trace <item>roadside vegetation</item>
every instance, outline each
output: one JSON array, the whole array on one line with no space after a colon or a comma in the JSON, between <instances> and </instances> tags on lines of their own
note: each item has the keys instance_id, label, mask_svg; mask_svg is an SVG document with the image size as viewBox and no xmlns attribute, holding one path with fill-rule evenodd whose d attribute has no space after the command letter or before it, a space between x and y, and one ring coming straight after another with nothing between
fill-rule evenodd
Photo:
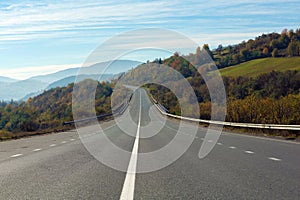
<instances>
[{"instance_id":1,"label":"roadside vegetation","mask_svg":"<svg viewBox=\"0 0 300 200\"><path fill-rule=\"evenodd\" d=\"M276 71L272 71L269 73L265 73L253 78L251 77L223 77L224 84L227 96L227 111L226 120L232 122L259 123L290 124L300 124L300 71L288 71L282 72ZM199 103L200 109L200 118L205 119L211 119L211 104L209 92L203 79L198 75L193 77L188 79L193 87ZM146 85L147 86L151 94L173 114L181 115L180 105L175 96L170 90L162 86L153 84Z\"/></svg>"}]
</instances>

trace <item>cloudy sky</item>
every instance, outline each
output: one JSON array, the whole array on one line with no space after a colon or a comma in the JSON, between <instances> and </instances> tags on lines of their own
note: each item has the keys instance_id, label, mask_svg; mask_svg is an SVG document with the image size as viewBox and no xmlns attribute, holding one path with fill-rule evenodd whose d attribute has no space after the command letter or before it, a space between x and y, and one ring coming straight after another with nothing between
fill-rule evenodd
<instances>
[{"instance_id":1,"label":"cloudy sky","mask_svg":"<svg viewBox=\"0 0 300 200\"><path fill-rule=\"evenodd\" d=\"M262 1L254 0L233 1L229 0L211 1L202 1L198 0L192 1L173 0L151 1L142 0L138 1L127 0L123 1L105 0L100 1L84 0L71 1L65 0L26 1L19 0L15 1L0 1L0 76L5 76L22 79L39 74L43 74L71 67L81 66L89 54L102 43L114 36L126 31L144 28L163 28L179 32L189 37L201 45L207 42L212 49L219 44L228 45L252 38L263 33L278 32L285 28L295 29L300 27L299 21L300 17L300 0L294 0L281 1L275 0L266 0ZM136 59L143 61L148 57L139 55ZM152 53L148 55L150 60L157 56Z\"/></svg>"}]
</instances>

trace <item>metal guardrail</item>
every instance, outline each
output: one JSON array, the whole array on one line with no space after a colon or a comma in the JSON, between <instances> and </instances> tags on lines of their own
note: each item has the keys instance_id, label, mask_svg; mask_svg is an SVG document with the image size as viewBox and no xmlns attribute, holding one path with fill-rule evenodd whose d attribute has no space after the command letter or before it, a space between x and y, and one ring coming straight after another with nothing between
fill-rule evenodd
<instances>
[{"instance_id":1,"label":"metal guardrail","mask_svg":"<svg viewBox=\"0 0 300 200\"><path fill-rule=\"evenodd\" d=\"M104 118L108 116L109 116L113 115L110 113L108 114L104 114L93 117L86 118L72 121L63 122L63 125L68 125L76 123L89 121L95 119L99 119Z\"/></svg>"},{"instance_id":2,"label":"metal guardrail","mask_svg":"<svg viewBox=\"0 0 300 200\"><path fill-rule=\"evenodd\" d=\"M221 121L207 120L192 118L175 115L169 113L165 110L163 109L164 107L158 103L158 101L153 98L151 94L151 99L153 100L154 104L156 107L163 115L175 118L189 121L205 123L219 125L231 126L235 127L252 128L274 129L281 130L296 130L300 131L300 125L291 125L271 124L260 124L246 123L226 122Z\"/></svg>"},{"instance_id":3,"label":"metal guardrail","mask_svg":"<svg viewBox=\"0 0 300 200\"><path fill-rule=\"evenodd\" d=\"M90 117L77 120L70 121L64 122L63 121L63 125L68 125L80 122L85 122L90 121L94 119L102 119L106 117L112 116L114 114L122 114L127 108L132 98L132 93L129 98L116 109L110 113L99 115L94 117Z\"/></svg>"},{"instance_id":4,"label":"metal guardrail","mask_svg":"<svg viewBox=\"0 0 300 200\"><path fill-rule=\"evenodd\" d=\"M192 118L175 115L168 113L169 111L162 105L158 103L158 101L153 98L152 95L149 95L154 103L156 107L161 113L162 114L166 116L175 118L189 121L205 123L210 124L221 125L237 127L250 128L260 128L267 129L288 130L293 130L300 131L300 125L291 125L271 124L264 124L244 123L228 122L220 121L208 120ZM89 121L93 119L99 119L114 115L113 114L113 113L122 114L127 108L132 97L132 95L131 95L128 100L115 110L112 113L99 115L95 117L85 118L83 119L66 122L62 123L65 125L81 122Z\"/></svg>"}]
</instances>

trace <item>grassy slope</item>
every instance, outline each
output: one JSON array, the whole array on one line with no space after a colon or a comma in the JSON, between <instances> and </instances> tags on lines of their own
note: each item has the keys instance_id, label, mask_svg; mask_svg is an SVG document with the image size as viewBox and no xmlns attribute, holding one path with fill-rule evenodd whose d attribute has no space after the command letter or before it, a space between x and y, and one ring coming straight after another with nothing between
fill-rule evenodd
<instances>
[{"instance_id":1,"label":"grassy slope","mask_svg":"<svg viewBox=\"0 0 300 200\"><path fill-rule=\"evenodd\" d=\"M233 66L225 68L220 70L221 75L224 76L236 77L239 76L249 76L254 77L259 75L263 73L267 73L273 70L277 71L294 70L299 70L300 72L300 57L293 57L289 58L268 58L258 59L250 61Z\"/></svg>"}]
</instances>

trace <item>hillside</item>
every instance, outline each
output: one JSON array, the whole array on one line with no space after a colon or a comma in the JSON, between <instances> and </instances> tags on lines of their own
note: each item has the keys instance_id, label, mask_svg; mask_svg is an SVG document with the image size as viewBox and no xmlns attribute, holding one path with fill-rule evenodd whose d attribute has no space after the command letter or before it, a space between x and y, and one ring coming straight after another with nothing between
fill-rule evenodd
<instances>
[{"instance_id":1,"label":"hillside","mask_svg":"<svg viewBox=\"0 0 300 200\"><path fill-rule=\"evenodd\" d=\"M195 59L201 55L203 50L209 54L214 61L217 67L220 69L236 65L250 61L258 59L267 58L285 58L289 57L300 56L300 29L290 30L284 29L281 34L273 32L274 33L263 34L247 41L243 41L237 44L225 46L220 45L216 48L211 50L208 44L203 44L202 48L199 46L197 47L195 52L185 56L192 64L197 66L201 64L201 60Z\"/></svg>"},{"instance_id":2,"label":"hillside","mask_svg":"<svg viewBox=\"0 0 300 200\"><path fill-rule=\"evenodd\" d=\"M281 34L277 33L262 34L254 39L249 39L248 41L244 41L240 43L235 45L230 45L224 48L221 44L215 49L211 52L207 44L203 45L203 49L205 49L210 52L214 59L219 69L223 68L253 60L261 58L274 57L274 58L281 57L291 57L300 55L300 29L290 30L284 29Z\"/></svg>"},{"instance_id":3,"label":"hillside","mask_svg":"<svg viewBox=\"0 0 300 200\"><path fill-rule=\"evenodd\" d=\"M300 57L284 57L280 58L267 58L252 60L236 66L221 70L228 73L223 76L223 80L227 97L227 109L226 120L232 122L255 123L292 124L300 124L300 107L299 103L300 93ZM204 80L199 73L196 73L184 59L176 54L172 55L174 56L161 61L161 63L168 65L181 73L190 83L194 90L198 100L200 108L200 119L210 119L211 115L211 101L208 89ZM174 94L168 89L156 84L148 84L147 87L149 91L154 97L159 102L173 114L182 115L180 106ZM146 76L141 75L141 70L137 68L130 72L141 79ZM170 78L167 73L159 75L162 77ZM188 116L193 114L193 110L187 115L184 113L184 115ZM187 96L184 96L185 100L188 101ZM158 73L153 71L153 75Z\"/></svg>"},{"instance_id":4,"label":"hillside","mask_svg":"<svg viewBox=\"0 0 300 200\"><path fill-rule=\"evenodd\" d=\"M233 66L221 69L220 72L222 76L234 77L243 76L251 77L255 77L264 73L268 73L272 71L272 70L277 71L281 71L281 72L289 70L295 70L300 71L300 57L284 57L282 58L267 58L257 59L253 60Z\"/></svg>"},{"instance_id":5,"label":"hillside","mask_svg":"<svg viewBox=\"0 0 300 200\"><path fill-rule=\"evenodd\" d=\"M26 135L31 135L49 132L61 131L61 130L72 127L64 127L63 122L73 120L72 109L72 98L73 84L69 84L67 87L57 88L49 90L33 98L29 98L26 102L12 102L8 103L4 102L0 102L0 140L20 137ZM79 96L86 96L87 94L86 87L97 84L95 107L97 114L111 113L110 102L110 96L112 92L112 84L108 83L101 83L89 79L78 83L77 87L79 87ZM79 109L82 105L78 105ZM85 109L84 112L89 113Z\"/></svg>"}]
</instances>

